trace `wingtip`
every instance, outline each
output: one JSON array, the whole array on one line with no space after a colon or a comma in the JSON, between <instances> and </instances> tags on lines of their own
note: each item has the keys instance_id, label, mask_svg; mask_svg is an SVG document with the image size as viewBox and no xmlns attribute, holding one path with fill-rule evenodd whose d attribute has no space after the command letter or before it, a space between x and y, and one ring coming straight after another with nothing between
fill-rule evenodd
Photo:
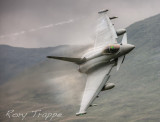
<instances>
[{"instance_id":1,"label":"wingtip","mask_svg":"<svg viewBox=\"0 0 160 122\"><path fill-rule=\"evenodd\" d=\"M78 116L86 114L86 112L80 112L76 113L76 116Z\"/></svg>"},{"instance_id":2,"label":"wingtip","mask_svg":"<svg viewBox=\"0 0 160 122\"><path fill-rule=\"evenodd\" d=\"M99 11L98 14L104 13L110 11L107 9L101 11Z\"/></svg>"},{"instance_id":3,"label":"wingtip","mask_svg":"<svg viewBox=\"0 0 160 122\"><path fill-rule=\"evenodd\" d=\"M53 56L46 56L46 58L52 58L52 59L57 57Z\"/></svg>"},{"instance_id":4,"label":"wingtip","mask_svg":"<svg viewBox=\"0 0 160 122\"><path fill-rule=\"evenodd\" d=\"M112 16L114 17L108 17L112 20L113 19L117 19L119 17L115 16Z\"/></svg>"}]
</instances>

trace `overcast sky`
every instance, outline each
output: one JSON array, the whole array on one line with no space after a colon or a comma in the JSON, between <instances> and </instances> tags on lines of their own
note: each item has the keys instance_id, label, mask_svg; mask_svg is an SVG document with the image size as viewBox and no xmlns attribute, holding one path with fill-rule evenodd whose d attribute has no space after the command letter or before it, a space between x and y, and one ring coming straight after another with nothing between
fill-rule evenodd
<instances>
[{"instance_id":1,"label":"overcast sky","mask_svg":"<svg viewBox=\"0 0 160 122\"><path fill-rule=\"evenodd\" d=\"M18 47L25 47L29 48L36 47L43 47L54 46L64 44L86 44L93 42L94 36L94 29L98 10L108 9L110 10L108 14L112 17L112 15L120 17L118 19L113 21L116 28L124 28L135 22L149 17L160 13L160 0L0 0L0 44L5 44Z\"/></svg>"}]
</instances>

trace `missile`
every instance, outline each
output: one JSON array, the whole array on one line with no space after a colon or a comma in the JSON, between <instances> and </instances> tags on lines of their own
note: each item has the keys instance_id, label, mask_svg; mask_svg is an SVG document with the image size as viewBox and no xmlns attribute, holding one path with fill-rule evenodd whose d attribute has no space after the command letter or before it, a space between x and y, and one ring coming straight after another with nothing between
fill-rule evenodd
<instances>
[{"instance_id":1,"label":"missile","mask_svg":"<svg viewBox=\"0 0 160 122\"><path fill-rule=\"evenodd\" d=\"M122 35L122 34L126 33L126 29L118 29L116 32L118 36Z\"/></svg>"}]
</instances>

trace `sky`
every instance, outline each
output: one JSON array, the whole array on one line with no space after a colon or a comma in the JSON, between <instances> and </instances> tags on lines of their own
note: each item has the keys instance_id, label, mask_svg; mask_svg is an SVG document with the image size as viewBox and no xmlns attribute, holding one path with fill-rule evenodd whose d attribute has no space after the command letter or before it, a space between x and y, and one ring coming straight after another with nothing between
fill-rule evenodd
<instances>
[{"instance_id":1,"label":"sky","mask_svg":"<svg viewBox=\"0 0 160 122\"><path fill-rule=\"evenodd\" d=\"M116 29L121 28L125 28L133 23L155 15L160 13L160 0L0 0L0 44L4 44L16 47L34 48L45 47L51 47L59 45L63 45L67 44L74 45L82 45L89 44L94 42L94 30L96 25L97 13L99 10L109 9L108 16L116 16L120 17L116 20L113 20Z\"/></svg>"}]
</instances>

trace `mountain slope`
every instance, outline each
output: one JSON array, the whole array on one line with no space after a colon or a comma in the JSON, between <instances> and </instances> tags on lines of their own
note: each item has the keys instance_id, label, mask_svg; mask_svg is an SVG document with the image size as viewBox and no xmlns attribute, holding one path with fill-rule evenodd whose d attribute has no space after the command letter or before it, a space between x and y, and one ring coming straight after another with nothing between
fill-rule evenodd
<instances>
[{"instance_id":1,"label":"mountain slope","mask_svg":"<svg viewBox=\"0 0 160 122\"><path fill-rule=\"evenodd\" d=\"M5 45L0 45L0 84L3 83L16 76L20 73L34 66L38 65L46 60L46 56L51 55L69 55L73 54L73 50L76 51L80 50L81 47L79 46L75 46L63 45L55 47L41 48L18 48ZM87 46L83 46L82 49L85 49L86 47Z\"/></svg>"}]
</instances>

